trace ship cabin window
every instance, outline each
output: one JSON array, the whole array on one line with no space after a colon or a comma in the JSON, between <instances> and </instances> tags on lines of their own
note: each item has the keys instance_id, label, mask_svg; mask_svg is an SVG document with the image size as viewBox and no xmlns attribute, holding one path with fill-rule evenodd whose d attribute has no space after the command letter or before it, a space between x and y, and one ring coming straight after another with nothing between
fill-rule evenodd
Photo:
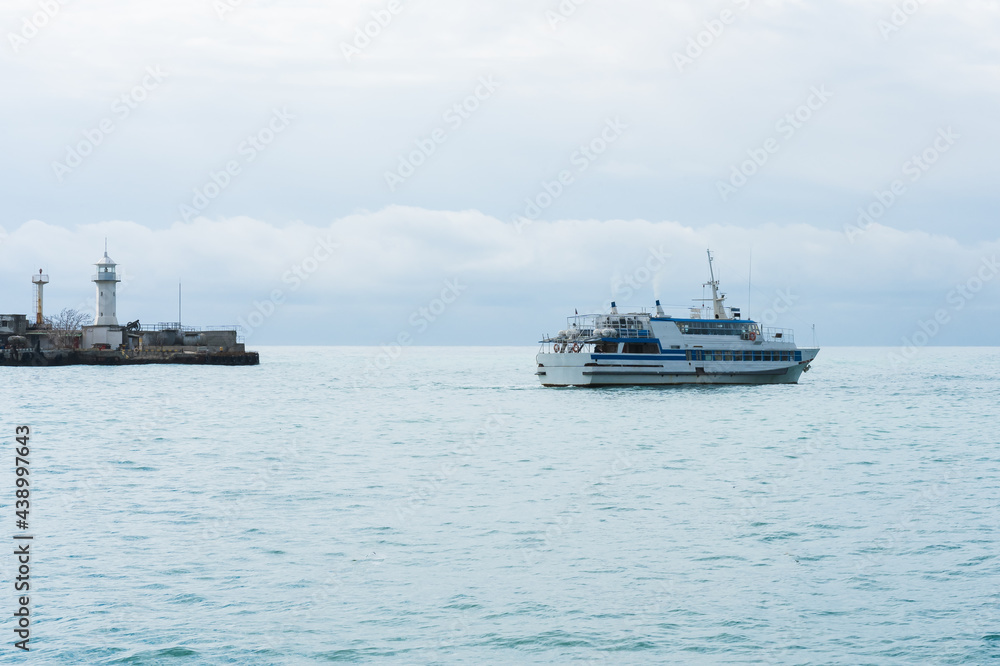
<instances>
[{"instance_id":1,"label":"ship cabin window","mask_svg":"<svg viewBox=\"0 0 1000 666\"><path fill-rule=\"evenodd\" d=\"M658 354L660 350L658 344L654 343L624 343L622 353L629 354Z\"/></svg>"},{"instance_id":2,"label":"ship cabin window","mask_svg":"<svg viewBox=\"0 0 1000 666\"><path fill-rule=\"evenodd\" d=\"M594 351L596 353L616 353L618 350L618 343L610 342L601 342L595 344Z\"/></svg>"},{"instance_id":3,"label":"ship cabin window","mask_svg":"<svg viewBox=\"0 0 1000 666\"><path fill-rule=\"evenodd\" d=\"M675 322L681 333L691 335L718 335L739 336L745 339L751 331L755 331L755 325L745 321L696 320Z\"/></svg>"}]
</instances>

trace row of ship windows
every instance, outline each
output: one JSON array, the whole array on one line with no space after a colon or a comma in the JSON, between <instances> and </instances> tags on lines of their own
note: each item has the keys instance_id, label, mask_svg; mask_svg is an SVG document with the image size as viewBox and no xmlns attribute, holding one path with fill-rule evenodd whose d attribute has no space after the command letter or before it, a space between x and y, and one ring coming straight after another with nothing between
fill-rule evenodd
<instances>
[{"instance_id":1,"label":"row of ship windows","mask_svg":"<svg viewBox=\"0 0 1000 666\"><path fill-rule=\"evenodd\" d=\"M767 362L802 362L802 351L737 350L711 351L697 349L686 351L686 361L699 361L750 362L754 361ZM618 343L603 342L595 344L594 353L653 354L658 354L662 353L658 343L624 343L619 347Z\"/></svg>"},{"instance_id":2,"label":"row of ship windows","mask_svg":"<svg viewBox=\"0 0 1000 666\"><path fill-rule=\"evenodd\" d=\"M707 321L703 322L677 322L677 326L682 334L699 335L741 335L752 331L757 333L757 325L749 323L719 322L714 321Z\"/></svg>"},{"instance_id":3,"label":"row of ship windows","mask_svg":"<svg viewBox=\"0 0 1000 666\"><path fill-rule=\"evenodd\" d=\"M802 351L761 351L757 350L751 351L716 351L690 350L686 352L687 361L716 361L739 362L755 361L774 362L789 362L793 361L800 362L802 358Z\"/></svg>"}]
</instances>

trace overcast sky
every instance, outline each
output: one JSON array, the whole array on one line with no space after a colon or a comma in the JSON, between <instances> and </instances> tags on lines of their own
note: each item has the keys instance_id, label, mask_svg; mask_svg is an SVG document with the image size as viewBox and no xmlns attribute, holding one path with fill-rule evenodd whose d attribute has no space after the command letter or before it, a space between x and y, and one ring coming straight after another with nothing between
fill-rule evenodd
<instances>
[{"instance_id":1,"label":"overcast sky","mask_svg":"<svg viewBox=\"0 0 1000 666\"><path fill-rule=\"evenodd\" d=\"M251 343L382 344L410 333L415 344L528 344L565 326L564 315L603 307L610 299L647 308L655 297L681 306L702 295L706 246L713 246L731 304L798 332L799 342L829 344L897 345L930 327L927 344L997 344L998 164L1000 141L1000 2L990 0L653 2L641 0L287 2L208 0L151 3L9 0L0 6L3 159L0 164L0 312L31 310L30 274L44 267L51 277L48 308L93 307L92 265L103 253L104 236L125 274L118 305L120 319L175 320L177 278L184 279L185 324L246 323Z\"/></svg>"}]
</instances>

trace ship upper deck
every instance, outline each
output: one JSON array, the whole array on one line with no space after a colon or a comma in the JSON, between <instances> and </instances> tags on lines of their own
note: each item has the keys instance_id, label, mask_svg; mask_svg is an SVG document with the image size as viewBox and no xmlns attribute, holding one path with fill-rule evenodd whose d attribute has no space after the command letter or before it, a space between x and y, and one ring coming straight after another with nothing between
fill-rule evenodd
<instances>
[{"instance_id":1,"label":"ship upper deck","mask_svg":"<svg viewBox=\"0 0 1000 666\"><path fill-rule=\"evenodd\" d=\"M711 298L695 299L697 306L666 306L672 310L677 307L683 313L678 316L668 315L658 299L651 313L644 308L623 308L621 312L614 301L608 313L576 315L567 318L568 327L554 336L545 336L544 342L597 343L603 341L637 342L656 341L663 348L702 347L706 344L732 346L751 344L774 343L777 349L795 345L793 330L763 326L756 321L743 317L740 308L725 306L726 295L721 293L712 266L713 256L708 252L711 280L703 286L711 288Z\"/></svg>"}]
</instances>

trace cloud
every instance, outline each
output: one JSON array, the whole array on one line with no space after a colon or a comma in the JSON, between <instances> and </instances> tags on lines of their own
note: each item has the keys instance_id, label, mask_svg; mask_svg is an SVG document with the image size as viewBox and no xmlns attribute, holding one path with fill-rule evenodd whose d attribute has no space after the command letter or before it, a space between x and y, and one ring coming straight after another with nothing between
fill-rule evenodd
<instances>
[{"instance_id":1,"label":"cloud","mask_svg":"<svg viewBox=\"0 0 1000 666\"><path fill-rule=\"evenodd\" d=\"M613 299L623 306L651 307L655 297L680 307L701 296L708 277L705 249L711 247L730 304L748 309L748 268L753 253L752 313L761 313L783 293L792 292L796 303L772 323L806 332L814 322L828 344L894 344L920 320L947 305L947 293L972 278L983 263L1000 254L1000 240L970 244L945 236L874 225L851 243L845 234L805 224L769 224L750 229L726 224L693 227L670 221L626 220L561 220L531 223L521 228L478 211L439 211L395 206L372 212L357 212L320 227L301 223L279 225L248 218L200 218L158 230L130 221L110 221L65 228L33 220L0 234L1 310L28 311L31 295L30 275L43 267L51 278L46 299L50 310L93 303L91 275L108 237L109 252L127 278L120 288L119 311L125 320L175 321L177 281L184 281L185 323L209 325L243 322L277 293L275 313L252 332L257 343L380 344L413 327L414 314L436 299L450 279L464 286L458 299L415 339L418 344L531 344L543 330L557 331L574 308L594 312ZM992 344L986 323L997 323L996 283L988 281L955 319L958 323L934 342Z\"/></svg>"},{"instance_id":2,"label":"cloud","mask_svg":"<svg viewBox=\"0 0 1000 666\"><path fill-rule=\"evenodd\" d=\"M713 40L690 68L679 73L672 57L736 2L697 4L631 0L584 3L554 29L546 13L559 10L560 1L403 2L403 9L356 59L347 63L339 48L384 2L240 2L220 20L209 1L192 0L139 8L121 0L95 4L68 2L21 50L0 49L3 87L15 93L0 110L0 123L11 128L0 176L8 188L0 223L10 226L35 217L60 225L118 217L164 229L179 218L177 209L277 107L287 107L299 119L204 212L211 217L248 215L317 224L355 210L407 205L439 210L473 208L504 219L544 179L550 179L608 117L621 116L631 129L575 192L552 207L552 217L635 217L756 226L802 220L834 231L944 125L953 125L964 139L885 223L903 229L941 230L939 212L957 213L947 232L966 241L989 238L997 196L990 176L1000 135L991 113L1000 102L1000 57L994 39L1000 24L995 2L928 0L886 41L877 23L890 17L897 2L754 0ZM402 187L390 192L382 176L413 143L440 124L442 112L467 95L480 76L495 76L503 88ZM835 97L736 197L723 204L715 185L818 85L827 85ZM56 181L51 164L107 114L113 101L136 85L148 66L161 66L171 77L63 182ZM23 0L0 8L0 27L13 34L39 9L35 1Z\"/></svg>"}]
</instances>

